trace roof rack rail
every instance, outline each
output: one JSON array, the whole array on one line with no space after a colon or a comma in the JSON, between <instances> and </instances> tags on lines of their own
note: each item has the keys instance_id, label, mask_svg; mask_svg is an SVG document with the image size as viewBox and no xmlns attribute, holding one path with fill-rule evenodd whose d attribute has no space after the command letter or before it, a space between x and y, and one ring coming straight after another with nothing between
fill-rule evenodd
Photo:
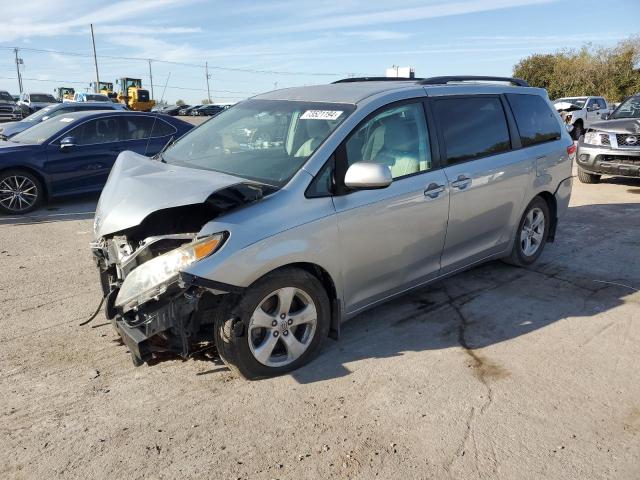
<instances>
[{"instance_id":1,"label":"roof rack rail","mask_svg":"<svg viewBox=\"0 0 640 480\"><path fill-rule=\"evenodd\" d=\"M505 82L515 86L526 87L531 86L525 80L517 78L507 77L481 76L441 76L439 77L433 77L421 80L419 84L428 85L440 85L455 82L475 81L498 82Z\"/></svg>"},{"instance_id":2,"label":"roof rack rail","mask_svg":"<svg viewBox=\"0 0 640 480\"><path fill-rule=\"evenodd\" d=\"M343 83L366 82L389 81L418 81L425 80L422 78L396 77L378 77L373 76L369 77L353 77L341 79L331 83L336 84Z\"/></svg>"}]
</instances>

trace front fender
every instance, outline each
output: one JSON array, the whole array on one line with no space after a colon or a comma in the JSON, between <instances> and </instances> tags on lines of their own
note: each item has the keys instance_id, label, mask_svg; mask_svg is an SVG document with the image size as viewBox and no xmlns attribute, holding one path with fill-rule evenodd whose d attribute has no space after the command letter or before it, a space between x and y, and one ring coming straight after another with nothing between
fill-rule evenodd
<instances>
[{"instance_id":1,"label":"front fender","mask_svg":"<svg viewBox=\"0 0 640 480\"><path fill-rule=\"evenodd\" d=\"M325 216L273 235L241 248L237 248L232 231L228 242L219 252L185 270L185 273L220 283L242 288L248 287L260 278L272 271L285 266L297 263L313 264L319 266L329 274L336 288L338 299L342 298L341 272L339 258L335 250L338 244L338 231L336 215L332 212ZM332 203L330 198L318 200Z\"/></svg>"}]
</instances>

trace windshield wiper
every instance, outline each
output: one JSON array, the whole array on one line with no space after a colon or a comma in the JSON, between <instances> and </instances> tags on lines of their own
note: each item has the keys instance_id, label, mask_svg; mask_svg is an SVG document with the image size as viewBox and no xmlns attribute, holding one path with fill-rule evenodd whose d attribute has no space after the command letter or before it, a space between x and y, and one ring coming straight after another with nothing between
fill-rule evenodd
<instances>
[{"instance_id":1,"label":"windshield wiper","mask_svg":"<svg viewBox=\"0 0 640 480\"><path fill-rule=\"evenodd\" d=\"M160 151L153 157L152 158L156 159L163 163L168 163L164 159L162 154L174 143L174 135L172 135L168 141Z\"/></svg>"}]
</instances>

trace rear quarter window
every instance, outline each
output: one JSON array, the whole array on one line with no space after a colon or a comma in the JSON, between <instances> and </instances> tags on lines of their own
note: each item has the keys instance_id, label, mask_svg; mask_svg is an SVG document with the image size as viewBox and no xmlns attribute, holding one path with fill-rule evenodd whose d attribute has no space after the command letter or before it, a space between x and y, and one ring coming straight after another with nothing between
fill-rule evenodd
<instances>
[{"instance_id":1,"label":"rear quarter window","mask_svg":"<svg viewBox=\"0 0 640 480\"><path fill-rule=\"evenodd\" d=\"M500 98L491 96L478 96L474 97L462 97L438 99L434 103L434 112L437 123L442 133L445 146L447 163L452 164L505 152L511 149L510 137L507 122Z\"/></svg>"},{"instance_id":2,"label":"rear quarter window","mask_svg":"<svg viewBox=\"0 0 640 480\"><path fill-rule=\"evenodd\" d=\"M507 94L506 96L513 112L518 129L522 145L524 147L546 142L556 140L561 138L561 133L560 126L555 115L551 110L546 101L541 97L537 95L521 94Z\"/></svg>"}]
</instances>

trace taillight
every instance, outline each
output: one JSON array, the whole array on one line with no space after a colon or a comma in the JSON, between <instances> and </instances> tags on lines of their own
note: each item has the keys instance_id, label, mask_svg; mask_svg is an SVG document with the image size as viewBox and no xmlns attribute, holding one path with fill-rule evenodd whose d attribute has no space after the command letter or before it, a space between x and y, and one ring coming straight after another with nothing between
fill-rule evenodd
<instances>
[{"instance_id":1,"label":"taillight","mask_svg":"<svg viewBox=\"0 0 640 480\"><path fill-rule=\"evenodd\" d=\"M575 154L577 149L576 145L572 143L571 145L567 147L567 154L571 157L573 157Z\"/></svg>"}]
</instances>

